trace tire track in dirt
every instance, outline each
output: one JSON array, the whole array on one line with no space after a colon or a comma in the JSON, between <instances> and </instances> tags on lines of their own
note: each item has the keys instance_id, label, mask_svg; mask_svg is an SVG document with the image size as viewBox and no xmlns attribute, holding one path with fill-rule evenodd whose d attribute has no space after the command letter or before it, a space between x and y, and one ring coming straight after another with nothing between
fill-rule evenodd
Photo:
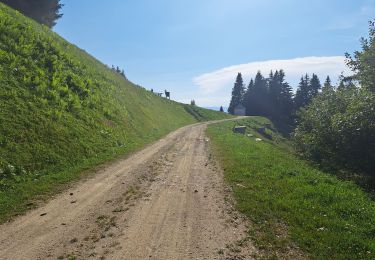
<instances>
[{"instance_id":1,"label":"tire track in dirt","mask_svg":"<svg viewBox=\"0 0 375 260\"><path fill-rule=\"evenodd\" d=\"M0 226L0 259L68 259L69 257L79 259L251 259L256 250L246 238L246 223L227 200L230 196L230 192L223 182L222 172L214 162L210 160L208 142L204 134L206 124L196 124L179 129L152 145L124 160L120 160L103 169L91 179L84 181L52 200L41 208L34 210L10 223Z\"/></svg>"}]
</instances>

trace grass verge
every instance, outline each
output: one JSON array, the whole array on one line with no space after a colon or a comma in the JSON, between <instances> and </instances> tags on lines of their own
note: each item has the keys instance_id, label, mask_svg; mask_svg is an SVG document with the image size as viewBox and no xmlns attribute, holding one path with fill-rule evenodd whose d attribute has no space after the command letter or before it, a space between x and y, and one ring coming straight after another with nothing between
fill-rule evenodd
<instances>
[{"instance_id":1,"label":"grass verge","mask_svg":"<svg viewBox=\"0 0 375 260\"><path fill-rule=\"evenodd\" d=\"M375 259L375 204L366 193L353 183L340 180L329 174L318 170L294 156L290 149L287 141L277 134L267 120L263 118L255 117L235 122L226 122L209 126L207 132L212 142L212 150L224 169L226 181L232 186L238 209L252 221L253 227L249 230L249 234L255 242L263 257L270 258L288 257L288 253L294 246L297 250L301 249L307 257L315 259ZM232 134L232 128L235 124L248 126L246 135ZM257 130L264 125L268 126L266 135L261 135ZM261 138L263 141L256 141L255 138Z\"/></svg>"}]
</instances>

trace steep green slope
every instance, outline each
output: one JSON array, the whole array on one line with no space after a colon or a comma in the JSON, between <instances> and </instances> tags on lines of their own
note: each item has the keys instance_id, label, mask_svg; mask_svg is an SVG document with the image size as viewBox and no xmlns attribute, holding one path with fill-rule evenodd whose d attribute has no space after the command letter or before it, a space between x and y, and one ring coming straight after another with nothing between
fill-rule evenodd
<instances>
[{"instance_id":1,"label":"steep green slope","mask_svg":"<svg viewBox=\"0 0 375 260\"><path fill-rule=\"evenodd\" d=\"M70 44L46 27L40 25L5 6L0 3L0 222L15 212L24 210L25 201L39 194L45 194L56 188L59 183L65 183L75 178L81 170L135 150L177 128L198 121L186 110L187 106L161 98L146 90L129 82L121 75L113 71L82 50ZM199 118L199 120L215 119L215 114L210 114L210 118ZM219 117L224 117L219 113L215 113Z\"/></svg>"}]
</instances>

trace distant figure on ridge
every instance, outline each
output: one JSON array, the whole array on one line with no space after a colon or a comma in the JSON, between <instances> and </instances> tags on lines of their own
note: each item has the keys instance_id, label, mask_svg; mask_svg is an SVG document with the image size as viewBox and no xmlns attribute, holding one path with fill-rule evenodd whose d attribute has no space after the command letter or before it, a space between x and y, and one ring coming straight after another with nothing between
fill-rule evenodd
<instances>
[{"instance_id":1,"label":"distant figure on ridge","mask_svg":"<svg viewBox=\"0 0 375 260\"><path fill-rule=\"evenodd\" d=\"M169 92L165 90L165 94L166 98L170 99L170 92Z\"/></svg>"}]
</instances>

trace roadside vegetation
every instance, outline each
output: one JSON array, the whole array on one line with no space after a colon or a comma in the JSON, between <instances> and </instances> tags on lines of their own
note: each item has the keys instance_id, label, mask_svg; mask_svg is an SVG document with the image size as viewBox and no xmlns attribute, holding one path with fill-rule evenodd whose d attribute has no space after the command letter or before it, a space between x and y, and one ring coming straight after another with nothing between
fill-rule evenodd
<instances>
[{"instance_id":1,"label":"roadside vegetation","mask_svg":"<svg viewBox=\"0 0 375 260\"><path fill-rule=\"evenodd\" d=\"M370 192L375 192L375 177L374 173L375 165L375 94L364 88L357 88L353 87L348 89L325 89L316 97L306 109L302 109L299 113L299 123L294 133L293 138L296 148L300 156L314 162L322 168L332 171L337 175L345 179L350 179L355 181Z\"/></svg>"},{"instance_id":2,"label":"roadside vegetation","mask_svg":"<svg viewBox=\"0 0 375 260\"><path fill-rule=\"evenodd\" d=\"M81 175L82 171L104 162L132 152L182 126L196 122L229 116L222 113L196 108L191 109L200 113L198 118L185 111L191 106L182 104L162 98L130 82L121 74L104 65L82 50L70 44L53 32L48 27L41 25L0 3L0 191L0 223L29 208L38 206L36 200L47 194L53 193Z\"/></svg>"},{"instance_id":3,"label":"roadside vegetation","mask_svg":"<svg viewBox=\"0 0 375 260\"><path fill-rule=\"evenodd\" d=\"M296 147L301 156L317 163L323 167L335 170L340 176L354 180L371 192L375 192L375 75L375 20L370 22L368 38L361 38L362 50L356 52L352 55L346 54L347 64L353 71L353 75L342 79L340 85L335 88L326 85L321 92L305 107L298 111L298 123L294 135Z\"/></svg>"},{"instance_id":4,"label":"roadside vegetation","mask_svg":"<svg viewBox=\"0 0 375 260\"><path fill-rule=\"evenodd\" d=\"M375 61L375 20L369 22L369 37L361 39L361 50L356 52L352 55L346 54L346 64L352 71L352 75L341 75L340 82L334 87L328 75L323 85L316 74L302 76L295 94L292 93L292 89L285 79L285 72L281 70L271 71L267 79L259 71L246 88L240 72L237 77L232 92L231 100L228 112L233 113L235 107L242 103L246 108L246 114L252 116L263 116L272 120L280 131L286 136L292 137L296 149L300 157L314 163L322 169L327 170L343 179L352 180L370 192L375 192Z\"/></svg>"},{"instance_id":5,"label":"roadside vegetation","mask_svg":"<svg viewBox=\"0 0 375 260\"><path fill-rule=\"evenodd\" d=\"M237 203L236 207L251 220L252 224L249 230L249 236L256 244L260 251L260 257L268 258L289 258L293 256L298 258L307 257L314 259L375 259L375 204L369 195L353 183L341 180L328 172L320 171L295 155L290 141L284 138L276 132L275 127L266 119L258 116L236 122L228 122L210 125L206 131L212 142L212 151L219 160L225 173L225 178L232 188ZM247 126L246 135L234 134L231 129L236 125L242 125Z\"/></svg>"}]
</instances>

